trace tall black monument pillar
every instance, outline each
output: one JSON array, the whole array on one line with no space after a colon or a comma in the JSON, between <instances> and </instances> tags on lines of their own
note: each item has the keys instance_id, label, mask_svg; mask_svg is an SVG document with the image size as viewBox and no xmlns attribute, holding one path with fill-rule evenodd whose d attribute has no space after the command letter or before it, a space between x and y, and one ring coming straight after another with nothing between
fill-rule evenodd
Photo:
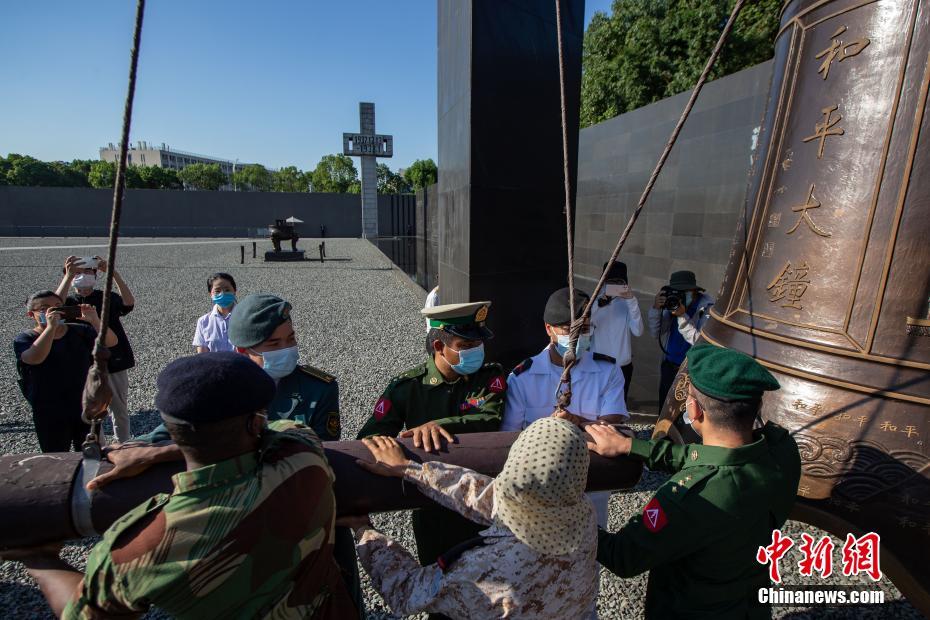
<instances>
[{"instance_id":1,"label":"tall black monument pillar","mask_svg":"<svg viewBox=\"0 0 930 620\"><path fill-rule=\"evenodd\" d=\"M439 246L440 295L442 303L487 300L493 301L488 323L497 336L488 343L489 358L510 365L544 347L543 308L549 293L567 284L561 116L555 0L438 0ZM573 189L576 181L584 0L561 0L569 147L569 168Z\"/></svg>"}]
</instances>

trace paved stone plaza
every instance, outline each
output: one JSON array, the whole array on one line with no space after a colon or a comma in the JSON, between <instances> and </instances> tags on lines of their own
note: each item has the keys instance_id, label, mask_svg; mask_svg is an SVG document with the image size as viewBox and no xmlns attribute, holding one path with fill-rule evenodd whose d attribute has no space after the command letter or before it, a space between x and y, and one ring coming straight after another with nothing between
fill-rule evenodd
<instances>
[{"instance_id":1,"label":"paved stone plaza","mask_svg":"<svg viewBox=\"0 0 930 620\"><path fill-rule=\"evenodd\" d=\"M271 292L290 299L303 362L321 367L339 378L344 438L353 439L384 386L397 373L419 362L423 358L424 325L419 313L423 295L366 240L327 239L327 256L344 259L326 263L312 262L267 264L251 259L251 241L128 238L122 241L116 266L137 296L136 310L123 320L138 361L130 376L130 404L134 434L148 431L159 422L153 407L155 376L172 358L193 353L191 342L195 320L210 309L205 279L215 271L228 271L237 279L240 297L252 292ZM105 239L4 239L0 239L0 280L6 289L0 300L2 338L8 343L7 354L0 359L0 451L5 454L38 451L28 407L17 387L14 360L10 344L16 334L31 325L24 315L23 302L32 291L56 288L65 256L105 254ZM8 617L43 618L52 617L37 589L16 563L0 564L0 606ZM885 606L807 612L798 608L779 608L778 616L796 618L917 618L921 617L886 579L878 585L887 592ZM603 575L599 608L602 618L641 617L646 578L622 580ZM611 504L610 529L616 529L642 507L664 476L647 473L634 492L614 495ZM374 523L412 549L408 512L377 516ZM383 603L366 583L366 604L372 618L390 618ZM65 547L65 555L81 569L92 540ZM797 583L796 566L782 563L787 583ZM869 585L863 580L842 578L841 573L827 583ZM791 522L788 529L794 537L812 528ZM246 265L239 265L240 244L247 245ZM258 257L271 247L270 242L258 242ZM533 342L529 348L535 350L545 343ZM310 241L300 245L310 250Z\"/></svg>"}]
</instances>

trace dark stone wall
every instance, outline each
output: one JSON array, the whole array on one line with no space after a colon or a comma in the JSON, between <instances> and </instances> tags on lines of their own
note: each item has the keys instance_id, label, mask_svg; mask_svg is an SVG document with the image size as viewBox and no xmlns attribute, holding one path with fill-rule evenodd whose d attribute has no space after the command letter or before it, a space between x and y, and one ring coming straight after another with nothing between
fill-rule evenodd
<instances>
[{"instance_id":1,"label":"dark stone wall","mask_svg":"<svg viewBox=\"0 0 930 620\"><path fill-rule=\"evenodd\" d=\"M620 257L628 265L630 282L638 297L644 321L655 294L674 270L691 269L710 294L716 296L726 267L739 212L744 202L756 128L761 124L772 70L771 61L706 84L702 93ZM581 130L580 134L575 247L576 282L590 292L630 216L690 93L683 93ZM633 339L634 372L628 406L639 412L657 412L661 350L644 325L644 335Z\"/></svg>"},{"instance_id":2,"label":"dark stone wall","mask_svg":"<svg viewBox=\"0 0 930 620\"><path fill-rule=\"evenodd\" d=\"M126 191L121 221L121 235L128 236L180 237L245 237L267 227L274 219L295 216L305 222L299 226L303 237L319 237L323 225L327 237L359 237L361 233L361 206L359 194L181 191L130 189ZM15 187L1 186L0 191L0 236L102 236L108 233L113 190L80 188ZM379 196L379 209L389 221L397 196Z\"/></svg>"},{"instance_id":3,"label":"dark stone wall","mask_svg":"<svg viewBox=\"0 0 930 620\"><path fill-rule=\"evenodd\" d=\"M737 222L736 215L744 201L756 128L761 124L773 66L770 61L706 84L619 258L628 264L631 284L638 291L655 293L673 271L683 269L695 270L699 284L715 295L723 276ZM580 283L590 289L618 239L689 96L688 91L581 130L580 136L575 248L576 273Z\"/></svg>"},{"instance_id":4,"label":"dark stone wall","mask_svg":"<svg viewBox=\"0 0 930 620\"><path fill-rule=\"evenodd\" d=\"M518 362L545 342L542 315L547 296L566 282L563 173L555 3L532 0L439 0L438 108L440 277L442 303L493 300L488 323L497 336L488 343L489 358L506 364ZM561 0L565 59L570 171L576 170L584 0Z\"/></svg>"},{"instance_id":5,"label":"dark stone wall","mask_svg":"<svg viewBox=\"0 0 930 620\"><path fill-rule=\"evenodd\" d=\"M438 184L434 184L424 189L416 192L416 229L417 233L416 244L416 254L417 264L415 280L427 292L437 285L439 276L438 259L439 250L438 201Z\"/></svg>"}]
</instances>

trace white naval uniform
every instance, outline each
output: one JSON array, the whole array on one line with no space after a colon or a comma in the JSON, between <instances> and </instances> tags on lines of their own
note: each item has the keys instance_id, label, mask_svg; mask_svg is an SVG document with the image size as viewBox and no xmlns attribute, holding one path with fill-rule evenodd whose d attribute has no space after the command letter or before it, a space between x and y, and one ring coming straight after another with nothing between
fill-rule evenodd
<instances>
[{"instance_id":1,"label":"white naval uniform","mask_svg":"<svg viewBox=\"0 0 930 620\"><path fill-rule=\"evenodd\" d=\"M518 365L510 374L507 381L507 393L500 431L520 431L537 419L552 415L556 406L556 392L563 368L551 362L548 345L538 354ZM606 415L621 415L628 417L624 394L624 379L619 367L612 358L595 359L594 354L589 351L582 354L579 361L572 370L572 401L568 411L591 421ZM610 492L589 493L597 511L598 523L601 527L607 527L607 504Z\"/></svg>"}]
</instances>

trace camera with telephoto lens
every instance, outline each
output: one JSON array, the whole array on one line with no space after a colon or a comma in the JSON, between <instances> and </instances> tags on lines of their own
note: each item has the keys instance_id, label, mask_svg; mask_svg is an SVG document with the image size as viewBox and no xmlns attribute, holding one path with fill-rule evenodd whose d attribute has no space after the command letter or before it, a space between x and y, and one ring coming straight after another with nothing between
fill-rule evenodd
<instances>
[{"instance_id":1,"label":"camera with telephoto lens","mask_svg":"<svg viewBox=\"0 0 930 620\"><path fill-rule=\"evenodd\" d=\"M673 312L679 308L682 304L682 298L679 292L668 286L664 286L661 290L666 298L663 308L671 312Z\"/></svg>"}]
</instances>

